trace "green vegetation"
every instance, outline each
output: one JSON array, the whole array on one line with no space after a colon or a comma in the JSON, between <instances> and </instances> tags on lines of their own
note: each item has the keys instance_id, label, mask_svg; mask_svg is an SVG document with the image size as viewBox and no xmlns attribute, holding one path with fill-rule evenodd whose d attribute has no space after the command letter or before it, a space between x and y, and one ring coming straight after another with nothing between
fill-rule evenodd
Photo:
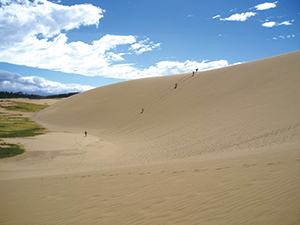
<instances>
[{"instance_id":1,"label":"green vegetation","mask_svg":"<svg viewBox=\"0 0 300 225\"><path fill-rule=\"evenodd\" d=\"M25 151L20 145L14 144L8 144L4 142L0 139L0 158L6 158L16 156L16 155L24 153Z\"/></svg>"},{"instance_id":2,"label":"green vegetation","mask_svg":"<svg viewBox=\"0 0 300 225\"><path fill-rule=\"evenodd\" d=\"M28 118L26 117L21 117L20 114L16 115L8 114L0 114L0 137L3 138L25 137L33 136L41 134L41 131L45 129Z\"/></svg>"},{"instance_id":3,"label":"green vegetation","mask_svg":"<svg viewBox=\"0 0 300 225\"><path fill-rule=\"evenodd\" d=\"M48 107L48 105L44 105L28 103L14 101L6 100L1 104L0 102L0 107L4 108L7 110L13 111L28 112L37 112L42 110Z\"/></svg>"},{"instance_id":4,"label":"green vegetation","mask_svg":"<svg viewBox=\"0 0 300 225\"><path fill-rule=\"evenodd\" d=\"M14 114L0 113L0 138L9 138L24 137L28 137L43 134L44 128L28 118L21 115L23 114ZM4 108L7 110L26 112L37 112L49 106L47 105L40 105L29 103L10 101L5 100L4 102L1 102L0 107ZM16 155L24 153L25 151L21 145L15 144L9 144L0 139L0 158L12 157Z\"/></svg>"}]
</instances>

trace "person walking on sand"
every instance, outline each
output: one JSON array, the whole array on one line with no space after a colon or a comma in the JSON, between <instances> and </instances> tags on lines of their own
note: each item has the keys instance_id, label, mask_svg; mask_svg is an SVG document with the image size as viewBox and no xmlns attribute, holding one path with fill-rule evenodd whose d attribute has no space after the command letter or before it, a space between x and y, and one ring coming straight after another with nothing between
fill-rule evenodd
<instances>
[{"instance_id":1,"label":"person walking on sand","mask_svg":"<svg viewBox=\"0 0 300 225\"><path fill-rule=\"evenodd\" d=\"M174 89L176 89L178 85L178 83L175 83Z\"/></svg>"},{"instance_id":2,"label":"person walking on sand","mask_svg":"<svg viewBox=\"0 0 300 225\"><path fill-rule=\"evenodd\" d=\"M198 72L198 68L197 67L196 72Z\"/></svg>"},{"instance_id":3,"label":"person walking on sand","mask_svg":"<svg viewBox=\"0 0 300 225\"><path fill-rule=\"evenodd\" d=\"M86 138L87 136L87 131L84 132L85 136Z\"/></svg>"},{"instance_id":4,"label":"person walking on sand","mask_svg":"<svg viewBox=\"0 0 300 225\"><path fill-rule=\"evenodd\" d=\"M141 114L144 112L144 108L142 108Z\"/></svg>"},{"instance_id":5,"label":"person walking on sand","mask_svg":"<svg viewBox=\"0 0 300 225\"><path fill-rule=\"evenodd\" d=\"M194 72L195 73L193 70L192 76L194 76Z\"/></svg>"}]
</instances>

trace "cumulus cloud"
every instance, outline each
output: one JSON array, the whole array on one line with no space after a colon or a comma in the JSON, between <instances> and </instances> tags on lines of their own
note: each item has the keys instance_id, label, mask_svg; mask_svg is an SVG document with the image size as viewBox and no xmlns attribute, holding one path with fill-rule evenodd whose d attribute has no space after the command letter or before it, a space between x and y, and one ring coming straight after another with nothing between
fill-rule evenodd
<instances>
[{"instance_id":1,"label":"cumulus cloud","mask_svg":"<svg viewBox=\"0 0 300 225\"><path fill-rule=\"evenodd\" d=\"M70 73L78 73L83 75L92 76L102 75L103 76L112 76L116 71L112 64L124 60L124 55L134 53L138 55L159 47L161 43L154 43L148 39L140 40L136 37L132 35L106 35L98 40L94 40L91 45L80 41L69 43L66 34L61 32L77 28L81 26L94 25L98 26L100 17L102 19L104 10L88 4L83 5L67 6L60 5L44 0L36 0L32 2L26 0L8 1L1 0L2 5L0 9L0 60L9 63L60 71ZM120 45L127 45L131 46L128 52L117 53L113 50ZM127 70L132 70L130 66Z\"/></svg>"},{"instance_id":2,"label":"cumulus cloud","mask_svg":"<svg viewBox=\"0 0 300 225\"><path fill-rule=\"evenodd\" d=\"M244 13L237 13L230 16L226 18L220 18L221 21L244 21L248 19L248 18L256 15L256 13L254 12L248 12Z\"/></svg>"},{"instance_id":3,"label":"cumulus cloud","mask_svg":"<svg viewBox=\"0 0 300 225\"><path fill-rule=\"evenodd\" d=\"M280 22L268 21L264 23L263 22L262 26L270 28L275 26L286 25L292 25L292 22L294 21L286 21L279 23Z\"/></svg>"},{"instance_id":4,"label":"cumulus cloud","mask_svg":"<svg viewBox=\"0 0 300 225\"><path fill-rule=\"evenodd\" d=\"M193 71L197 68L201 71L219 68L224 67L229 65L227 60L220 60L212 61L204 60L201 62L186 60L185 62L173 61L165 60L167 61L161 61L152 66L148 68L143 69L139 69L130 64L119 64L109 67L110 78L111 77L119 79L135 79L149 77L169 75L174 74L187 73Z\"/></svg>"},{"instance_id":5,"label":"cumulus cloud","mask_svg":"<svg viewBox=\"0 0 300 225\"><path fill-rule=\"evenodd\" d=\"M83 5L65 6L57 4L44 0L36 0L32 1L26 0L17 0L13 1L9 0L1 0L2 5L0 9L0 38L1 46L11 45L13 43L21 43L32 37L38 36L45 38L50 38L61 33L62 29L67 31L82 26L94 25L98 26L99 22L99 19L103 17L104 10L98 7L88 4Z\"/></svg>"},{"instance_id":6,"label":"cumulus cloud","mask_svg":"<svg viewBox=\"0 0 300 225\"><path fill-rule=\"evenodd\" d=\"M19 74L6 71L0 70L0 91L18 92L22 91L20 92L31 94L36 94L45 96L46 95L58 94L74 92L80 92L95 88L90 86L85 85L73 84L64 84L57 82L50 81L40 77L35 76L31 76L23 77Z\"/></svg>"},{"instance_id":7,"label":"cumulus cloud","mask_svg":"<svg viewBox=\"0 0 300 225\"><path fill-rule=\"evenodd\" d=\"M187 60L187 61L183 62L173 61L162 61L158 63L154 66L149 67L149 68L142 71L140 71L146 75L146 76L150 76L152 74L166 75L170 74L174 74L187 73L193 71L197 68L201 71L229 66L227 60L223 60L213 61L210 62L206 60L204 60L201 62Z\"/></svg>"},{"instance_id":8,"label":"cumulus cloud","mask_svg":"<svg viewBox=\"0 0 300 225\"><path fill-rule=\"evenodd\" d=\"M271 27L276 26L277 23L273 21L268 21L270 22L266 22L262 24L262 26L267 27Z\"/></svg>"},{"instance_id":9,"label":"cumulus cloud","mask_svg":"<svg viewBox=\"0 0 300 225\"><path fill-rule=\"evenodd\" d=\"M121 79L131 79L156 76L167 75L175 73L188 72L196 68L211 69L223 66L228 63L221 60L212 62L178 62L166 61L160 62L153 66L143 69L137 68L134 64L126 63L125 59L126 55L134 54L139 55L145 52L152 51L159 48L161 44L152 42L147 38L142 39L133 35L118 35L108 34L99 39L89 43L78 41L69 42L66 32L81 26L88 26L92 25L97 26L105 11L102 9L89 4L66 6L44 0L0 0L0 61L14 64L53 70L69 73L74 73L89 76L100 76L111 77ZM122 46L125 51L117 52L118 46Z\"/></svg>"},{"instance_id":10,"label":"cumulus cloud","mask_svg":"<svg viewBox=\"0 0 300 225\"><path fill-rule=\"evenodd\" d=\"M277 3L279 2L277 0L276 2L270 3L271 2L267 2L260 4L256 5L254 8L257 10L267 10L273 8L275 8Z\"/></svg>"}]
</instances>

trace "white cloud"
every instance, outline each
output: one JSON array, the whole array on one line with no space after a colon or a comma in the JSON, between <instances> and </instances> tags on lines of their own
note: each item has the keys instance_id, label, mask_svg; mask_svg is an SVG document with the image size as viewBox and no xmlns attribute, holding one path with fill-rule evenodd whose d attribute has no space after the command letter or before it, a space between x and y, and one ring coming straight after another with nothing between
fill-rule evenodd
<instances>
[{"instance_id":1,"label":"white cloud","mask_svg":"<svg viewBox=\"0 0 300 225\"><path fill-rule=\"evenodd\" d=\"M277 37L273 37L273 40L283 39L290 38L294 38L297 36L294 34L290 34L292 35L281 35Z\"/></svg>"},{"instance_id":2,"label":"white cloud","mask_svg":"<svg viewBox=\"0 0 300 225\"><path fill-rule=\"evenodd\" d=\"M129 50L133 50L137 55L142 54L142 53L147 51L151 51L156 48L160 47L160 43L155 44L147 38L147 39L139 41L140 42L136 42L130 46Z\"/></svg>"},{"instance_id":3,"label":"white cloud","mask_svg":"<svg viewBox=\"0 0 300 225\"><path fill-rule=\"evenodd\" d=\"M106 35L100 39L95 41L91 44L87 44L79 41L75 42L67 43L67 38L65 34L60 34L51 41L46 41L45 39L39 40L35 37L28 38L25 42L15 44L1 52L0 53L0 60L6 62L15 64L41 68L65 72L68 73L75 73L90 76L102 76L115 77L118 72L121 76L123 74L123 70L128 71L133 71L135 70L133 66L127 64L114 66L114 63L124 61L123 57L125 53L117 53L113 51L118 45L130 45L128 54L132 51L138 54L140 54L146 51L150 51L155 48L159 47L159 44L149 43L149 40L141 41L137 42L135 36ZM122 70L116 68L120 68L122 66Z\"/></svg>"},{"instance_id":4,"label":"white cloud","mask_svg":"<svg viewBox=\"0 0 300 225\"><path fill-rule=\"evenodd\" d=\"M161 61L152 66L148 68L143 69L139 69L135 67L131 64L119 64L113 65L107 68L106 72L110 77L118 79L134 79L150 77L177 74L184 73L188 73L194 71L197 67L201 71L219 68L223 67L228 66L228 60L222 60L210 61L205 60L201 62L193 61L188 60L184 62L172 61Z\"/></svg>"},{"instance_id":5,"label":"white cloud","mask_svg":"<svg viewBox=\"0 0 300 225\"><path fill-rule=\"evenodd\" d=\"M32 2L27 0L7 1L2 1L3 5L0 9L0 40L1 46L9 45L12 43L24 42L24 40L37 35L44 38L50 38L61 33L61 29L67 31L81 26L94 25L98 26L100 17L102 19L104 10L88 4L83 5L65 6L57 4L44 0L36 0Z\"/></svg>"},{"instance_id":6,"label":"white cloud","mask_svg":"<svg viewBox=\"0 0 300 225\"><path fill-rule=\"evenodd\" d=\"M11 73L7 71L0 70L0 91L18 92L22 91L21 92L30 94L47 95L67 93L74 92L80 92L92 89L93 87L85 85L73 84L64 84L57 82L50 81L40 77L34 76L23 77L19 74L15 73Z\"/></svg>"},{"instance_id":7,"label":"white cloud","mask_svg":"<svg viewBox=\"0 0 300 225\"><path fill-rule=\"evenodd\" d=\"M82 25L99 25L99 19L103 17L103 9L89 5L64 6L52 3L45 0L38 0L32 3L28 1L21 2L2 2L2 6L0 9L0 39L0 60L4 62L15 64L60 71L70 73L77 73L90 76L104 75L105 76L111 76L115 71L112 63L123 61L123 57L125 53L117 53L113 50L120 45L132 45L130 50L137 54L152 50L159 47L161 43L155 44L148 39L137 41L137 37L130 35L125 36L119 35L106 35L99 40L95 40L90 44L78 41L69 43L66 34L62 33L62 30L68 30L76 28Z\"/></svg>"},{"instance_id":8,"label":"white cloud","mask_svg":"<svg viewBox=\"0 0 300 225\"><path fill-rule=\"evenodd\" d=\"M213 17L211 18L214 19L221 17L220 15L217 15Z\"/></svg>"},{"instance_id":9,"label":"white cloud","mask_svg":"<svg viewBox=\"0 0 300 225\"><path fill-rule=\"evenodd\" d=\"M90 44L80 41L68 42L68 38L64 32L81 26L94 25L98 25L100 20L103 16L104 10L88 4L83 5L67 6L60 5L44 0L39 0L31 1L27 0L9 1L0 0L2 4L0 8L0 61L14 64L53 70L90 76L103 76L124 79L131 79L147 77L167 75L177 73L192 72L196 67L200 70L217 68L228 65L227 61L223 60L210 62L205 61L201 62L191 61L182 62L166 61L159 62L154 66L143 69L138 68L133 64L125 63L125 56L133 53L139 55L145 52L154 50L160 47L160 43L154 43L147 38L142 40L136 36L130 35L116 35L108 34ZM124 46L127 51L117 52L117 46Z\"/></svg>"},{"instance_id":10,"label":"white cloud","mask_svg":"<svg viewBox=\"0 0 300 225\"><path fill-rule=\"evenodd\" d=\"M220 18L221 21L244 21L248 19L248 18L256 15L256 13L254 12L248 12L244 13L240 13L240 14L238 13L234 14L227 18Z\"/></svg>"},{"instance_id":11,"label":"white cloud","mask_svg":"<svg viewBox=\"0 0 300 225\"><path fill-rule=\"evenodd\" d=\"M277 24L280 25L291 25L293 24L289 21L284 21L284 22ZM292 22L293 22L293 21L292 20Z\"/></svg>"},{"instance_id":12,"label":"white cloud","mask_svg":"<svg viewBox=\"0 0 300 225\"><path fill-rule=\"evenodd\" d=\"M292 25L293 20L291 21L285 21L280 23L272 21L269 21L262 24L262 26L270 28L275 26L286 25Z\"/></svg>"},{"instance_id":13,"label":"white cloud","mask_svg":"<svg viewBox=\"0 0 300 225\"><path fill-rule=\"evenodd\" d=\"M207 59L201 62L186 60L188 61L183 62L173 61L162 61L158 63L154 66L148 67L150 68L143 70L145 71L140 71L143 73L147 76L151 76L151 74L166 75L173 74L188 73L193 71L197 68L201 71L218 68L228 66L228 62L225 60L221 60L208 62Z\"/></svg>"},{"instance_id":14,"label":"white cloud","mask_svg":"<svg viewBox=\"0 0 300 225\"><path fill-rule=\"evenodd\" d=\"M262 24L262 26L267 27L271 27L276 26L277 23L273 21L268 21L270 22L266 22Z\"/></svg>"},{"instance_id":15,"label":"white cloud","mask_svg":"<svg viewBox=\"0 0 300 225\"><path fill-rule=\"evenodd\" d=\"M279 2L277 0L276 2L270 3L271 2L267 2L260 4L259 4L255 6L256 10L267 10L273 8L275 8L277 3Z\"/></svg>"}]
</instances>

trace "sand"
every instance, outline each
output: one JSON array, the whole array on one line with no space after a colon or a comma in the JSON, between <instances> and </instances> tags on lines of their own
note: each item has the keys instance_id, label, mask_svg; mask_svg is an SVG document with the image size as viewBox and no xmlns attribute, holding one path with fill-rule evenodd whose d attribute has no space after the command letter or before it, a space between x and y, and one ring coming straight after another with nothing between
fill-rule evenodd
<instances>
[{"instance_id":1,"label":"sand","mask_svg":"<svg viewBox=\"0 0 300 225\"><path fill-rule=\"evenodd\" d=\"M269 58L210 71L176 75L127 81L98 88L58 101L52 102L50 107L38 113L30 115L32 119L46 127L48 132L44 135L28 138L4 139L8 142L21 143L26 147L26 153L13 158L0 160L0 188L1 192L0 203L0 224L300 224L300 51L290 53ZM84 137L84 131L88 131L88 136ZM179 86L174 89L175 82Z\"/></svg>"}]
</instances>

